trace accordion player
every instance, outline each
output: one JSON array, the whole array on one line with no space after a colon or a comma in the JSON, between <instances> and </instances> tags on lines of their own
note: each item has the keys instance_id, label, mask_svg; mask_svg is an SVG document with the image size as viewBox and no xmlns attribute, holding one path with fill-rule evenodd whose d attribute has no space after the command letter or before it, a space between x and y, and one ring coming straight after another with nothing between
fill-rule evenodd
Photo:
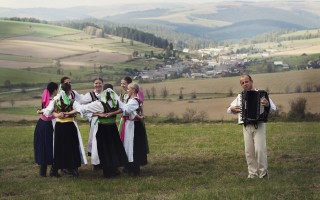
<instances>
[{"instance_id":1,"label":"accordion player","mask_svg":"<svg viewBox=\"0 0 320 200\"><path fill-rule=\"evenodd\" d=\"M269 101L268 93L266 91L262 90L244 90L239 94L240 96L239 100L238 105L240 105L240 111L238 119L238 123L241 124L247 125L248 124L252 124L256 125L259 122L267 122L268 120L268 116L270 111L270 107L266 107L261 104L261 100L264 98Z\"/></svg>"}]
</instances>

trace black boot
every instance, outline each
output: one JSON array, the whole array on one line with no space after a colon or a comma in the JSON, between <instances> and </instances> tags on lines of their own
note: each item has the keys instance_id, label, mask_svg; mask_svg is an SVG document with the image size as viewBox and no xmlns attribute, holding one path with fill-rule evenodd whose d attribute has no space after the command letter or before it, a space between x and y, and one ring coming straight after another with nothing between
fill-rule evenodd
<instances>
[{"instance_id":1,"label":"black boot","mask_svg":"<svg viewBox=\"0 0 320 200\"><path fill-rule=\"evenodd\" d=\"M78 168L74 168L76 169L72 169L71 173L73 177L78 177L79 175Z\"/></svg>"},{"instance_id":2,"label":"black boot","mask_svg":"<svg viewBox=\"0 0 320 200\"><path fill-rule=\"evenodd\" d=\"M59 177L58 170L54 165L51 166L50 175L52 177Z\"/></svg>"},{"instance_id":3,"label":"black boot","mask_svg":"<svg viewBox=\"0 0 320 200\"><path fill-rule=\"evenodd\" d=\"M140 166L136 164L133 165L133 171L132 169L133 173L133 176L139 176L140 174Z\"/></svg>"},{"instance_id":4,"label":"black boot","mask_svg":"<svg viewBox=\"0 0 320 200\"><path fill-rule=\"evenodd\" d=\"M44 165L40 165L40 176L45 177L46 177L47 167L47 166L45 163Z\"/></svg>"}]
</instances>

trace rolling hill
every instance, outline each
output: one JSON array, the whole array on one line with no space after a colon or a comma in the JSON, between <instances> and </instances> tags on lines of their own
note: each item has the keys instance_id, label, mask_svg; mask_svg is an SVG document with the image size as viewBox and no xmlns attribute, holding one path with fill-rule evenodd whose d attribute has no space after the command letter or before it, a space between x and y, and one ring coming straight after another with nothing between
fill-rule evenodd
<instances>
[{"instance_id":1,"label":"rolling hill","mask_svg":"<svg viewBox=\"0 0 320 200\"><path fill-rule=\"evenodd\" d=\"M42 8L18 9L0 8L0 17L34 17L40 19L51 21L76 19L97 18L107 20L111 22L140 29L157 35L157 30L145 28L149 25L162 27L163 31L167 31L171 36L170 32L175 32L193 35L195 37L200 37L216 41L234 40L237 41L253 37L265 33L275 31L281 29L294 29L298 30L305 29L312 29L320 27L320 16L318 11L320 8L320 1L305 1L214 1L210 3L199 4L195 3L190 4L186 3L166 3L160 4L152 3L123 5L117 4L113 4L109 6L83 7L76 7L60 9ZM176 39L172 37L172 42Z\"/></svg>"}]
</instances>

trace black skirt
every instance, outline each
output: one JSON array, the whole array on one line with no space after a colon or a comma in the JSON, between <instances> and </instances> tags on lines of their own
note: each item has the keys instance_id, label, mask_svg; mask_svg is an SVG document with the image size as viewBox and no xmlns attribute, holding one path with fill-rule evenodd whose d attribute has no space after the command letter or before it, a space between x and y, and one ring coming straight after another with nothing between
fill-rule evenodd
<instances>
[{"instance_id":1,"label":"black skirt","mask_svg":"<svg viewBox=\"0 0 320 200\"><path fill-rule=\"evenodd\" d=\"M53 128L52 121L45 121L40 118L37 123L35 128L34 135L34 154L35 162L40 165L51 165L53 162L53 132L54 132Z\"/></svg>"},{"instance_id":2,"label":"black skirt","mask_svg":"<svg viewBox=\"0 0 320 200\"><path fill-rule=\"evenodd\" d=\"M146 131L144 124L140 121L135 121L134 124L134 139L133 156L134 164L137 165L146 165L147 163L147 157L148 149Z\"/></svg>"},{"instance_id":3,"label":"black skirt","mask_svg":"<svg viewBox=\"0 0 320 200\"><path fill-rule=\"evenodd\" d=\"M115 168L119 167L124 166L126 165L128 161L127 156L122 143L120 139L118 129L116 125L117 124L103 124L99 123L98 126L98 130L96 135L97 145L98 155L100 160L100 164L105 168Z\"/></svg>"},{"instance_id":4,"label":"black skirt","mask_svg":"<svg viewBox=\"0 0 320 200\"><path fill-rule=\"evenodd\" d=\"M66 123L57 122L55 126L54 147L54 164L56 169L73 169L77 168L81 166L81 163L80 148L78 136L77 129L74 123L75 122L64 122Z\"/></svg>"}]
</instances>

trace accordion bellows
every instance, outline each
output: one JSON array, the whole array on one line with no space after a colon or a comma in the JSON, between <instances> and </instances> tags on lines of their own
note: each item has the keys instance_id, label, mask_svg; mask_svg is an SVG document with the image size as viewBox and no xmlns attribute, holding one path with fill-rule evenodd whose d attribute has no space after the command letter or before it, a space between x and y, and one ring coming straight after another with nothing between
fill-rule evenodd
<instances>
[{"instance_id":1,"label":"accordion bellows","mask_svg":"<svg viewBox=\"0 0 320 200\"><path fill-rule=\"evenodd\" d=\"M269 98L267 92L263 90L248 90L250 91L245 91L241 92L240 97L241 95L241 102L240 107L241 105L240 120L245 124L247 124L261 122L267 122L269 113L270 111L270 107L265 107L261 104L261 100L264 98L268 100L269 102Z\"/></svg>"}]
</instances>

